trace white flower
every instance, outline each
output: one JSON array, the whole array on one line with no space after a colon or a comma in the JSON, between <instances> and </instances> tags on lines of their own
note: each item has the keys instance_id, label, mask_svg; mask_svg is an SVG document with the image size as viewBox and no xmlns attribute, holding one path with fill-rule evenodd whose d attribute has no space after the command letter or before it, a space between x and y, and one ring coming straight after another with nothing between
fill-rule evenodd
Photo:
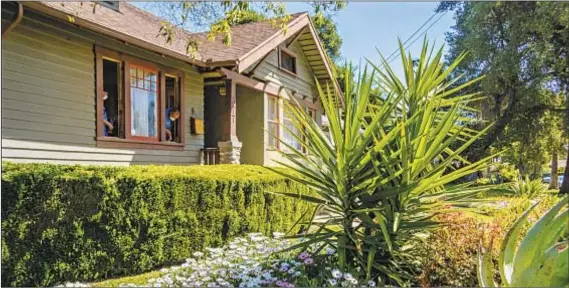
<instances>
[{"instance_id":1,"label":"white flower","mask_svg":"<svg viewBox=\"0 0 569 288\"><path fill-rule=\"evenodd\" d=\"M204 254L201 252L194 252L192 255L197 258L202 257Z\"/></svg>"},{"instance_id":2,"label":"white flower","mask_svg":"<svg viewBox=\"0 0 569 288\"><path fill-rule=\"evenodd\" d=\"M327 248L326 250L326 254L328 255L332 255L334 254L336 250L332 248Z\"/></svg>"},{"instance_id":3,"label":"white flower","mask_svg":"<svg viewBox=\"0 0 569 288\"><path fill-rule=\"evenodd\" d=\"M345 273L344 275L344 279L348 280L349 281L354 278L353 277L350 273Z\"/></svg>"},{"instance_id":4,"label":"white flower","mask_svg":"<svg viewBox=\"0 0 569 288\"><path fill-rule=\"evenodd\" d=\"M331 273L332 273L332 276L337 279L343 276L342 275L342 274L338 269L334 268Z\"/></svg>"},{"instance_id":5,"label":"white flower","mask_svg":"<svg viewBox=\"0 0 569 288\"><path fill-rule=\"evenodd\" d=\"M300 276L301 274L301 272L300 271L296 271L294 274L294 276Z\"/></svg>"},{"instance_id":6,"label":"white flower","mask_svg":"<svg viewBox=\"0 0 569 288\"><path fill-rule=\"evenodd\" d=\"M375 287L376 285L376 284L373 280L369 280L371 281L367 281L369 282L367 283L369 287Z\"/></svg>"},{"instance_id":7,"label":"white flower","mask_svg":"<svg viewBox=\"0 0 569 288\"><path fill-rule=\"evenodd\" d=\"M331 278L332 279L328 279L327 281L331 286L335 286L337 285L337 281L336 280Z\"/></svg>"},{"instance_id":8,"label":"white flower","mask_svg":"<svg viewBox=\"0 0 569 288\"><path fill-rule=\"evenodd\" d=\"M354 278L352 278L349 280L353 285L357 285L358 281Z\"/></svg>"},{"instance_id":9,"label":"white flower","mask_svg":"<svg viewBox=\"0 0 569 288\"><path fill-rule=\"evenodd\" d=\"M286 233L278 232L273 232L273 236L275 239L279 239L283 237L285 234Z\"/></svg>"}]
</instances>

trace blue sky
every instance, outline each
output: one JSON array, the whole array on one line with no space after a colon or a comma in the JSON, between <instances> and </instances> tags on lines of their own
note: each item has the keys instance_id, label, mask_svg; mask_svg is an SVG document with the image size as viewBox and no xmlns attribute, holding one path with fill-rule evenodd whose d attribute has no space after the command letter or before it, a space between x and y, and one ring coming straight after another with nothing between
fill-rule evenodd
<instances>
[{"instance_id":1,"label":"blue sky","mask_svg":"<svg viewBox=\"0 0 569 288\"><path fill-rule=\"evenodd\" d=\"M398 48L398 37L404 41L409 37L432 15L439 2L350 2L345 9L338 12L334 19L338 25L339 33L343 40L341 51L345 58L357 65L360 60L364 63L366 57L378 64L379 58L376 48L386 57ZM449 31L454 22L451 11L440 18L427 32L427 38L430 44L436 40L435 47L445 44L445 32ZM309 6L302 2L289 2L286 7L291 13L310 10ZM423 37L421 33L420 39L409 47L411 54L419 56ZM399 57L390 64L397 74L402 75ZM424 31L431 24L428 24L420 31ZM436 20L440 15L436 15L431 21Z\"/></svg>"},{"instance_id":2,"label":"blue sky","mask_svg":"<svg viewBox=\"0 0 569 288\"><path fill-rule=\"evenodd\" d=\"M366 57L378 64L379 58L376 48L387 57L398 47L398 37L404 41L416 31L427 19L433 15L435 9L439 2L350 2L346 8L337 13L334 19L338 25L339 33L343 40L343 44L341 49L343 57L357 65L360 61L364 62ZM437 48L444 44L445 34L454 23L452 13L447 13L426 32L430 43L436 41ZM310 6L303 2L286 2L288 12L293 13L312 10ZM423 37L421 33L420 39L408 48L412 55L419 55ZM397 74L401 75L401 66L398 58L390 64ZM135 3L138 7L145 8L141 3ZM430 25L424 26L423 31ZM433 20L438 19L438 14Z\"/></svg>"}]
</instances>

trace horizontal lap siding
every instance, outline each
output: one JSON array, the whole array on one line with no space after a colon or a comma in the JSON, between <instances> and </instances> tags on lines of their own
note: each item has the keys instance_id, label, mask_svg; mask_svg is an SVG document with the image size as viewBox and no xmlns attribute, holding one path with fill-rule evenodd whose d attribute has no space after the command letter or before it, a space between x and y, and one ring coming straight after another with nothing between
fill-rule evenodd
<instances>
[{"instance_id":1,"label":"horizontal lap siding","mask_svg":"<svg viewBox=\"0 0 569 288\"><path fill-rule=\"evenodd\" d=\"M297 75L295 76L283 71L279 67L277 50L271 51L269 55L264 60L257 68L254 73L256 77L276 84L280 86L284 86L285 88L294 90L303 95L311 97L316 93L316 86L311 69L304 56L302 50L297 42L296 42L288 48L291 50L297 55Z\"/></svg>"},{"instance_id":2,"label":"horizontal lap siding","mask_svg":"<svg viewBox=\"0 0 569 288\"><path fill-rule=\"evenodd\" d=\"M188 64L162 57L135 47L120 46L115 40L85 31L74 31L74 27L53 25L33 17L26 17L2 42L2 152L3 160L18 162L44 162L66 164L112 165L153 164L169 164L182 165L199 163L199 151L203 146L203 135L192 135L190 132L189 117L203 118L203 79ZM183 151L135 149L102 148L96 146L95 66L93 48L96 43L144 59L185 71L184 87L185 91L185 128L186 144Z\"/></svg>"},{"instance_id":3,"label":"horizontal lap siding","mask_svg":"<svg viewBox=\"0 0 569 288\"><path fill-rule=\"evenodd\" d=\"M267 57L259 64L254 73L256 77L268 82L271 82L285 88L281 92L281 96L285 102L290 96L290 90L295 90L298 94L296 99L300 101L304 96L308 96L307 101L313 101L317 94L317 87L314 79L314 75L297 40L288 49L293 51L297 57L296 63L297 67L296 75L292 75L280 69L279 67L277 50L271 51ZM267 166L278 166L277 160L283 163L293 164L289 160L285 158L277 151L269 149L268 142L268 135L266 135L264 144L265 150L263 163ZM284 132L283 123L283 106L279 107L280 123L280 134L282 138ZM321 117L323 111L322 107L318 105L317 117ZM321 123L320 119L317 123ZM303 105L301 100L300 105Z\"/></svg>"}]
</instances>

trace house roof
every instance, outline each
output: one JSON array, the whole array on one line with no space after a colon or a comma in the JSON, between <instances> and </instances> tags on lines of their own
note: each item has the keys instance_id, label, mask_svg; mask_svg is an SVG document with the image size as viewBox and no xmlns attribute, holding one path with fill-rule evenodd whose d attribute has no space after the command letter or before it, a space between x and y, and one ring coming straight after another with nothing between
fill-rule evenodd
<instances>
[{"instance_id":1,"label":"house roof","mask_svg":"<svg viewBox=\"0 0 569 288\"><path fill-rule=\"evenodd\" d=\"M299 40L303 49L311 53L310 57L319 59L312 60L313 72L321 84L331 80L336 91L341 93L332 73L329 60L319 40L306 12L292 14L285 33L269 21L263 21L252 23L232 26L232 42L230 46L225 45L220 37L216 37L215 41L207 40L207 32L201 33L194 33L178 28L174 28L172 43L167 43L165 38L158 34L165 20L126 2L120 2L119 11L91 2L22 2L27 7L89 29L146 49L169 56L203 67L235 66L237 71L241 73L274 49L281 43L293 37ZM198 40L198 50L195 58L190 57L187 52L188 39Z\"/></svg>"},{"instance_id":2,"label":"house roof","mask_svg":"<svg viewBox=\"0 0 569 288\"><path fill-rule=\"evenodd\" d=\"M120 2L120 12L101 5L86 1L84 2L42 2L40 4L73 17L75 22L76 20L87 21L106 29L141 40L149 44L169 50L188 58L186 46L188 38L199 41L197 60L204 62L221 62L234 61L256 47L268 38L280 31L279 27L274 27L269 21L265 21L240 25L232 27L232 43L229 47L223 43L220 36L214 41L208 41L207 32L201 33L191 33L181 28L174 28L174 37L172 43L166 43L166 39L158 34L165 20L126 2ZM289 24L307 13L292 14ZM81 26L82 23L75 23Z\"/></svg>"}]
</instances>

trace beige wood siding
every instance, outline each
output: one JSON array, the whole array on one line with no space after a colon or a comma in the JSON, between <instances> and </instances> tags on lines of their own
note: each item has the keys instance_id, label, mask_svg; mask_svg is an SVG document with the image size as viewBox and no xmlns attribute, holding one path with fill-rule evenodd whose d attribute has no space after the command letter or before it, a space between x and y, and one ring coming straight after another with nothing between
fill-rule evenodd
<instances>
[{"instance_id":1,"label":"beige wood siding","mask_svg":"<svg viewBox=\"0 0 569 288\"><path fill-rule=\"evenodd\" d=\"M295 41L287 48L296 54L297 58L297 72L295 76L280 69L278 61L278 50L273 50L258 66L254 72L254 76L261 80L274 83L284 88L281 91L279 104L280 137L282 137L284 132L283 126L284 102L292 96L290 92L292 90L298 92L296 96L300 105L303 105L302 96L307 96L307 101L313 101L317 94L317 90L314 78L315 77L298 42L299 41ZM265 148L263 165L268 166L276 166L279 164L274 161L279 161L288 163L288 160L282 157L279 151L269 148L268 141L268 133L264 134L264 144ZM323 110L320 104L317 104L317 123L321 124L321 117ZM264 108L265 124L266 129L267 115L267 96L265 93L264 98L265 103Z\"/></svg>"},{"instance_id":2,"label":"beige wood siding","mask_svg":"<svg viewBox=\"0 0 569 288\"><path fill-rule=\"evenodd\" d=\"M63 23L26 11L27 15L23 20L2 42L2 152L3 160L19 162L43 162L73 164L108 164L119 165L142 164L199 164L199 151L203 146L203 136L190 134L189 117L194 116L203 119L203 79L189 64L163 57L85 30L80 30L72 25ZM95 72L95 56L93 51L94 43L144 59L185 71L185 115L181 118L186 124L186 144L183 151L105 148L96 147Z\"/></svg>"},{"instance_id":3,"label":"beige wood siding","mask_svg":"<svg viewBox=\"0 0 569 288\"><path fill-rule=\"evenodd\" d=\"M308 64L301 48L297 41L287 48L297 54L296 66L297 64L297 71L296 76L281 70L279 67L277 50L273 50L269 54L257 68L254 73L254 77L274 83L285 88L283 92L285 98L288 98L290 90L295 90L299 94L307 96L311 99L315 95L317 90L313 75L310 67Z\"/></svg>"}]
</instances>

